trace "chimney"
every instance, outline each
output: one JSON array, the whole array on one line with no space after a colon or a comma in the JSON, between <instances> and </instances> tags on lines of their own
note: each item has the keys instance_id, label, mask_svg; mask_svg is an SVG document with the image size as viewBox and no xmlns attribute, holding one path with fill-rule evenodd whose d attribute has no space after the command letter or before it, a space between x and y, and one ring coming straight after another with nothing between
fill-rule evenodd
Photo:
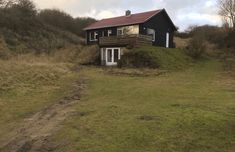
<instances>
[{"instance_id":1,"label":"chimney","mask_svg":"<svg viewBox=\"0 0 235 152\"><path fill-rule=\"evenodd\" d=\"M129 10L126 11L126 16L130 16L131 15L131 11Z\"/></svg>"}]
</instances>

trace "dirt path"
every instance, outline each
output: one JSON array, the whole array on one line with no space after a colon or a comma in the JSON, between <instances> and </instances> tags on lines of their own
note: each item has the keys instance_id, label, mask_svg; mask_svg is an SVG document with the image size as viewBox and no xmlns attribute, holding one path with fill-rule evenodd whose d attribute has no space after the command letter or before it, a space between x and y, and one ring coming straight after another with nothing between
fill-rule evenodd
<instances>
[{"instance_id":1,"label":"dirt path","mask_svg":"<svg viewBox=\"0 0 235 152\"><path fill-rule=\"evenodd\" d=\"M47 145L48 143L48 139L60 128L60 124L67 118L72 115L75 111L74 107L72 106L80 101L80 93L81 91L84 87L84 82L78 82L78 84L76 87L76 91L69 97L67 97L59 101L55 104L35 114L29 118L25 119L23 123L21 125L20 123L20 128L14 131L11 139L3 143L2 146L0 143L0 152L39 152L54 151L52 147L48 147Z\"/></svg>"}]
</instances>

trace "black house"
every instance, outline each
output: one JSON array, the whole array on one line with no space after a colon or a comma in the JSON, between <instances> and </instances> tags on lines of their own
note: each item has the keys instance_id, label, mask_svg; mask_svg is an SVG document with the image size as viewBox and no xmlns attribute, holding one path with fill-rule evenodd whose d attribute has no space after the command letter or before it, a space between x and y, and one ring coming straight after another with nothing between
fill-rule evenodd
<instances>
[{"instance_id":1,"label":"black house","mask_svg":"<svg viewBox=\"0 0 235 152\"><path fill-rule=\"evenodd\" d=\"M168 15L165 9L160 9L162 10L158 10L141 13L135 14L131 14L131 11L126 11L126 15L114 18L104 19L92 24L84 29L86 32L86 37L87 45L98 44L101 49L101 60L104 65L116 65L121 56L124 52L124 48L129 45L135 46L142 45L151 45L170 48L174 47L173 37L174 39L174 33L177 29Z\"/></svg>"}]
</instances>

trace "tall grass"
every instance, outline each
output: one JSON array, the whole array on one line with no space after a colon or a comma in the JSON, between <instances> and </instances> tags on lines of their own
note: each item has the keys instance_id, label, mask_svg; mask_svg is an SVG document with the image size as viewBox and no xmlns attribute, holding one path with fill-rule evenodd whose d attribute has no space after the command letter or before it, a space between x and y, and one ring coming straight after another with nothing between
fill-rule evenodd
<instances>
[{"instance_id":1,"label":"tall grass","mask_svg":"<svg viewBox=\"0 0 235 152\"><path fill-rule=\"evenodd\" d=\"M69 64L61 62L62 63L55 63L55 60L51 58L45 56L35 57L32 55L26 55L22 56L14 57L12 59L8 60L0 60L0 94L12 93L16 93L19 91L25 90L29 90L33 89L38 86L39 87L45 85L52 85L62 77L67 73L70 72L70 68L73 66ZM54 60L54 64L52 61Z\"/></svg>"},{"instance_id":2,"label":"tall grass","mask_svg":"<svg viewBox=\"0 0 235 152\"><path fill-rule=\"evenodd\" d=\"M3 38L3 37L0 36L0 59L5 59L9 58L10 55L9 50L6 43Z\"/></svg>"}]
</instances>

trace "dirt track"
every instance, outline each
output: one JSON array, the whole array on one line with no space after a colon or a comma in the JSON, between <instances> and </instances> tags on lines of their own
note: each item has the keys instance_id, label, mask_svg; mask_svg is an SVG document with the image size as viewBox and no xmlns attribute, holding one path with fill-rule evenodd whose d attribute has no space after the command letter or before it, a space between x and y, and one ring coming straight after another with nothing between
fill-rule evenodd
<instances>
[{"instance_id":1,"label":"dirt track","mask_svg":"<svg viewBox=\"0 0 235 152\"><path fill-rule=\"evenodd\" d=\"M69 97L67 97L59 101L55 104L33 115L29 118L25 119L23 123L21 125L20 123L20 128L14 131L13 132L12 138L0 144L0 152L41 152L54 151L57 147L48 145L48 140L53 133L55 133L59 128L60 130L60 124L67 118L75 112L76 112L74 108L73 109L73 105L79 102L81 93L80 95L81 90L85 87L83 82L78 82L76 91Z\"/></svg>"}]
</instances>

